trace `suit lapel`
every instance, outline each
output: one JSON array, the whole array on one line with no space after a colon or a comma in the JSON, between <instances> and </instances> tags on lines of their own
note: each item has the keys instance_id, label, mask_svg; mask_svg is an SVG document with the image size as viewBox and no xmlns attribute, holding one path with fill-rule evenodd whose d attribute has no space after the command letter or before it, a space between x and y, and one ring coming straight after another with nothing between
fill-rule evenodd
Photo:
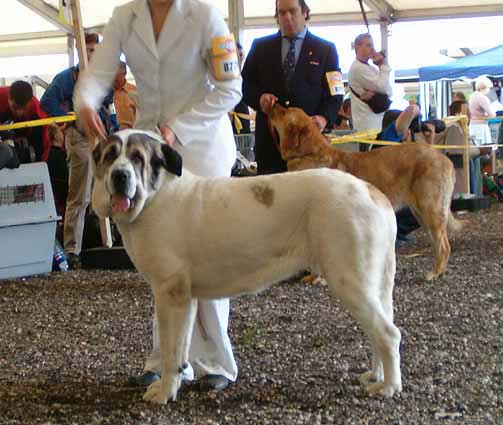
<instances>
[{"instance_id":1,"label":"suit lapel","mask_svg":"<svg viewBox=\"0 0 503 425\"><path fill-rule=\"evenodd\" d=\"M299 56L295 69L293 78L294 80L301 76L302 79L302 74L306 68L306 66L311 58L313 51L313 40L308 30L305 36Z\"/></svg>"},{"instance_id":2,"label":"suit lapel","mask_svg":"<svg viewBox=\"0 0 503 425\"><path fill-rule=\"evenodd\" d=\"M135 15L132 26L133 30L143 42L150 52L157 58L158 56L158 52L153 30L152 22L150 12L147 1L143 0L136 0L133 6L133 10Z\"/></svg>"},{"instance_id":3,"label":"suit lapel","mask_svg":"<svg viewBox=\"0 0 503 425\"><path fill-rule=\"evenodd\" d=\"M165 21L158 40L158 45L159 54L161 57L169 53L172 48L177 42L179 38L183 35L185 30L191 31L189 25L188 27L187 19L190 14L188 3L186 0L175 0Z\"/></svg>"}]
</instances>

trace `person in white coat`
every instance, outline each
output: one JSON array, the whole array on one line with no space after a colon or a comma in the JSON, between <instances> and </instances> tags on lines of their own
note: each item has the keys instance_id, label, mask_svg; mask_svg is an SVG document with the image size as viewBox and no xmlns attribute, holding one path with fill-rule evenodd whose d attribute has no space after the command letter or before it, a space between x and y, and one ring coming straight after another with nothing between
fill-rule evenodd
<instances>
[{"instance_id":1,"label":"person in white coat","mask_svg":"<svg viewBox=\"0 0 503 425\"><path fill-rule=\"evenodd\" d=\"M160 132L164 141L180 153L185 167L191 172L203 176L229 176L236 157L236 147L227 113L241 100L241 79L234 41L222 16L215 7L200 0L135 0L115 9L103 35L103 40L88 69L80 79L75 96L75 104L78 115L91 140L105 137L96 109L112 84L119 66L120 56L124 54L137 83L138 105L135 128ZM185 379L197 378L202 389L221 390L237 379L237 368L228 334L229 300L200 301L189 357L192 367L186 369ZM143 375L130 378L130 384L146 386L159 379L160 370L158 324L154 316L153 335L153 350L145 365Z\"/></svg>"},{"instance_id":2,"label":"person in white coat","mask_svg":"<svg viewBox=\"0 0 503 425\"><path fill-rule=\"evenodd\" d=\"M375 51L372 38L368 33L357 36L354 42L356 57L350 68L348 75L348 82L351 89L355 91L362 99L361 100L351 92L351 103L353 126L356 131L364 131L376 129L381 129L382 124L382 120L384 113L374 113L367 103L362 100L363 99L368 99L376 93L387 94L390 98L392 94L392 88L390 80L390 76L391 70L386 62L384 55ZM371 58L375 66L368 62Z\"/></svg>"}]
</instances>

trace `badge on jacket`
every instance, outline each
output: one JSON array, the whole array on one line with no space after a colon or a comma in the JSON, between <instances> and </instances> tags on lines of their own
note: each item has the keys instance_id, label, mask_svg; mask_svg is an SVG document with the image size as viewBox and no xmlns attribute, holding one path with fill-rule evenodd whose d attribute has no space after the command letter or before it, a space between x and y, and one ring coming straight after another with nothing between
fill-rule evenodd
<instances>
[{"instance_id":1,"label":"badge on jacket","mask_svg":"<svg viewBox=\"0 0 503 425\"><path fill-rule=\"evenodd\" d=\"M233 34L216 37L212 39L210 54L209 53L211 65L215 79L219 81L230 80L238 78L240 74L240 69L237 55L236 46Z\"/></svg>"},{"instance_id":2,"label":"badge on jacket","mask_svg":"<svg viewBox=\"0 0 503 425\"><path fill-rule=\"evenodd\" d=\"M336 71L331 71L326 73L326 77L327 81L330 91L331 96L338 95L343 95L345 94L344 89L344 85L341 72Z\"/></svg>"}]
</instances>

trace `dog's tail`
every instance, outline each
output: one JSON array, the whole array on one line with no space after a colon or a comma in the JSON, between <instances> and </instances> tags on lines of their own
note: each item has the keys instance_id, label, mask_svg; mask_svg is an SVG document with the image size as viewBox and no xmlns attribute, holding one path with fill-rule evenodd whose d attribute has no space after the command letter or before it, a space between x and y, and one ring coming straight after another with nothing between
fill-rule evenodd
<instances>
[{"instance_id":1,"label":"dog's tail","mask_svg":"<svg viewBox=\"0 0 503 425\"><path fill-rule=\"evenodd\" d=\"M456 219L453 215L451 211L449 211L447 226L450 232L451 231L456 232L460 231L463 227L464 226L464 222Z\"/></svg>"}]
</instances>

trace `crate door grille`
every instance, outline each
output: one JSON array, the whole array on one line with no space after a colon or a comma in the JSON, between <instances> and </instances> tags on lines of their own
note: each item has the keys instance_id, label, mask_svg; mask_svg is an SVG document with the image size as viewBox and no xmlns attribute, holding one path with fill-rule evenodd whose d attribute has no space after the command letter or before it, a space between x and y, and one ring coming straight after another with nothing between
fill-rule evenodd
<instances>
[{"instance_id":1,"label":"crate door grille","mask_svg":"<svg viewBox=\"0 0 503 425\"><path fill-rule=\"evenodd\" d=\"M37 183L39 184L21 185L0 187L0 207L13 205L17 204L39 202L45 202L45 192L43 183Z\"/></svg>"}]
</instances>

